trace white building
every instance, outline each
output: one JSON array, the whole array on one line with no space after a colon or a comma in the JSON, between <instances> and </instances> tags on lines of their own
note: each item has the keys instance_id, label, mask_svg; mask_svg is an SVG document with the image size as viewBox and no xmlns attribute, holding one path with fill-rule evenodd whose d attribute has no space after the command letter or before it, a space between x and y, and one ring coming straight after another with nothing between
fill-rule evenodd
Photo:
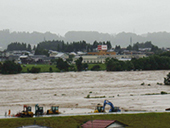
<instances>
[{"instance_id":1,"label":"white building","mask_svg":"<svg viewBox=\"0 0 170 128\"><path fill-rule=\"evenodd\" d=\"M105 59L108 58L113 58L123 61L129 61L133 58L142 58L147 56L144 54L140 54L138 55L83 55L80 57L84 58L83 59L82 63L105 63ZM80 56L76 56L75 57L74 59L73 57L73 62L79 58Z\"/></svg>"}]
</instances>

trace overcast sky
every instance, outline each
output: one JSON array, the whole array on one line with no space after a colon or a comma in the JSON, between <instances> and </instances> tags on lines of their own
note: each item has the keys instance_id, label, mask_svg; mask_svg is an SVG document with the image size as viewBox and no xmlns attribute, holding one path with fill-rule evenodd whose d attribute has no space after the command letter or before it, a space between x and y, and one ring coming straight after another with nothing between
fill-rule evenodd
<instances>
[{"instance_id":1,"label":"overcast sky","mask_svg":"<svg viewBox=\"0 0 170 128\"><path fill-rule=\"evenodd\" d=\"M49 31L57 34L64 35L68 31L96 31L106 33L113 34L121 32L132 32L140 34L151 32L155 32L164 31L170 32L170 0L0 0L0 30L6 29L10 29L10 31L21 31L34 32L32 31L45 32Z\"/></svg>"}]
</instances>

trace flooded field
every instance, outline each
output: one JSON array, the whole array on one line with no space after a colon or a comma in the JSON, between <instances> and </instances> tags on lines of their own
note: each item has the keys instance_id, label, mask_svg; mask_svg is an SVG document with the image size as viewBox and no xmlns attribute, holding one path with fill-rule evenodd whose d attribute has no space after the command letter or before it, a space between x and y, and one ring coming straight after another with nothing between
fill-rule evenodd
<instances>
[{"instance_id":1,"label":"flooded field","mask_svg":"<svg viewBox=\"0 0 170 128\"><path fill-rule=\"evenodd\" d=\"M0 111L0 115L4 115L4 113L10 109L12 114L16 114L17 112L22 111L24 104L32 106L34 113L34 108L35 104L39 104L40 106L44 106L45 111L53 105L59 105L61 113L87 113L93 111L96 105L99 103L103 104L103 100L107 99L113 103L114 105L119 107L123 110L129 110L136 111L140 110L153 111L163 111L167 108L170 108L170 94L163 95L159 94L153 95L155 93L160 93L163 91L170 93L170 86L163 85L159 85L156 83L163 83L164 78L170 71L140 71L118 72L104 72L106 71L94 72L88 71L86 72L78 72L56 73L27 74L7 75L0 75ZM92 98L85 98L88 94ZM105 108L109 109L110 105ZM142 86L141 83L146 83ZM98 98L103 97L105 98Z\"/></svg>"}]
</instances>

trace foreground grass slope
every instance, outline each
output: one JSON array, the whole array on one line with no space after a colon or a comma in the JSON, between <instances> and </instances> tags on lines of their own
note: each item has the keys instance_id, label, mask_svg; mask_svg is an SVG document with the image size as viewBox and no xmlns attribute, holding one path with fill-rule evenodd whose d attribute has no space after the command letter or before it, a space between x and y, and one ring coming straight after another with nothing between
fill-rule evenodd
<instances>
[{"instance_id":1,"label":"foreground grass slope","mask_svg":"<svg viewBox=\"0 0 170 128\"><path fill-rule=\"evenodd\" d=\"M144 114L110 114L102 115L84 116L80 116L54 117L46 117L28 118L23 118L5 119L1 119L0 122L0 127L3 128L14 128L19 126L28 125L32 125L35 120L37 125L42 125L51 127L56 128L76 128L80 127L83 123L89 120L101 119L108 120L117 120L126 124L129 125L128 128L169 128L170 126L170 113L146 113Z\"/></svg>"}]
</instances>

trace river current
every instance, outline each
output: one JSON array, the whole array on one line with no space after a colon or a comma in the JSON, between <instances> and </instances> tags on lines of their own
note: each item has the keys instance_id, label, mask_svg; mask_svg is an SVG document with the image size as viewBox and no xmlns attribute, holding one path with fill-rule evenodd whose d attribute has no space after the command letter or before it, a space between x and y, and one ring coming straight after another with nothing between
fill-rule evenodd
<instances>
[{"instance_id":1,"label":"river current","mask_svg":"<svg viewBox=\"0 0 170 128\"><path fill-rule=\"evenodd\" d=\"M47 73L31 74L23 73L25 74L7 75L0 75L0 115L4 115L5 111L11 110L12 114L16 114L17 112L22 111L24 104L32 106L33 110L36 103L43 106L45 110L49 109L51 105L59 105L61 112L66 113L87 113L93 111L96 105L99 103L103 104L103 100L107 99L113 103L114 105L119 107L123 110L127 110L136 111L140 110L153 111L164 111L165 109L170 107L170 94L163 95L159 94L163 91L169 93L170 93L170 86L163 85L164 78L170 71L168 70L163 70L159 71L136 71L114 72L108 72L104 71L94 72L90 71L84 72L77 72L55 73ZM157 83L163 83L161 85ZM140 85L143 83L145 85ZM90 98L85 98L88 96Z\"/></svg>"}]
</instances>

